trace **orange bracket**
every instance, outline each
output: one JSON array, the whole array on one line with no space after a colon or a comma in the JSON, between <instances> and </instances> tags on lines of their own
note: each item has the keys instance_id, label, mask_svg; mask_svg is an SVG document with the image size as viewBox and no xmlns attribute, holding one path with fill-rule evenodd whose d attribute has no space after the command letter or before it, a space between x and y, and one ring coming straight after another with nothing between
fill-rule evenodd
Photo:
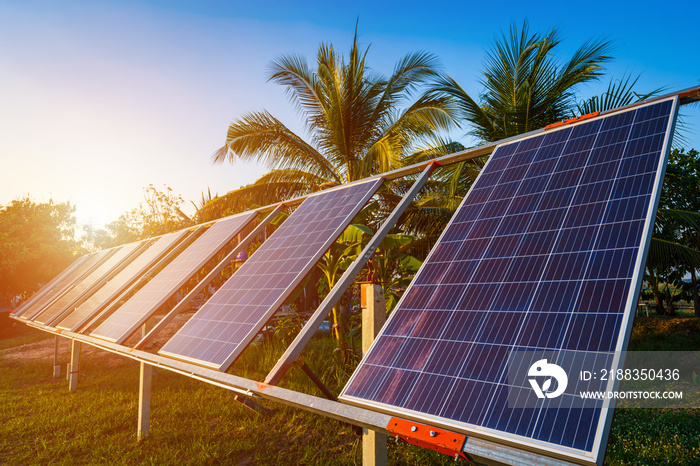
<instances>
[{"instance_id":1,"label":"orange bracket","mask_svg":"<svg viewBox=\"0 0 700 466\"><path fill-rule=\"evenodd\" d=\"M592 118L597 117L601 113L597 111L588 114L555 123L545 126L544 130L547 130L566 125L578 122Z\"/></svg>"},{"instance_id":2,"label":"orange bracket","mask_svg":"<svg viewBox=\"0 0 700 466\"><path fill-rule=\"evenodd\" d=\"M442 429L398 418L392 417L387 427L388 432L392 434L395 438L403 440L411 444L430 449L458 458L470 460L462 450L467 438L465 435L459 434Z\"/></svg>"}]
</instances>

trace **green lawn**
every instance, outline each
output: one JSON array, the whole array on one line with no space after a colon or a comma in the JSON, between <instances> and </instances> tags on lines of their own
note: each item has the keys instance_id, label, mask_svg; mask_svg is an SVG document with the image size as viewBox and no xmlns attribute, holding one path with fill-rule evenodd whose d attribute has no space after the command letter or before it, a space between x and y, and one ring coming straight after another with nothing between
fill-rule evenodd
<instances>
[{"instance_id":1,"label":"green lawn","mask_svg":"<svg viewBox=\"0 0 700 466\"><path fill-rule=\"evenodd\" d=\"M19 359L3 352L0 359L0 464L327 464L350 465L361 462L361 447L350 428L328 419L272 403L265 403L270 415L259 415L237 403L230 392L162 370L154 377L152 405L151 434L142 442L136 440L138 394L138 363L102 351L84 355L78 393L68 393L66 379L52 379L52 358ZM605 464L681 464L700 465L700 410L661 411L657 410L629 409L616 411ZM651 349L698 350L699 319L650 317L637 320L630 349ZM330 341L314 340L307 351L306 360L336 393L347 375L335 369L332 357L313 357L317 353L330 354ZM390 464L455 464L450 457L406 444L389 441ZM282 349L265 345L248 350L233 371L259 380ZM0 350L51 338L42 332L17 324L10 330L0 331ZM292 389L318 394L299 369L294 368L282 385ZM62 363L67 361L67 345L63 343Z\"/></svg>"}]
</instances>

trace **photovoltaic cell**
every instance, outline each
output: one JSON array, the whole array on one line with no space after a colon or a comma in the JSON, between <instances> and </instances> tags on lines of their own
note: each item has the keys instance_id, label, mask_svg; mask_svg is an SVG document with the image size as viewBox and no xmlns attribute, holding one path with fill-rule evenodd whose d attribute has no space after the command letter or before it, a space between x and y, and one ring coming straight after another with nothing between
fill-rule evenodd
<instances>
[{"instance_id":1,"label":"photovoltaic cell","mask_svg":"<svg viewBox=\"0 0 700 466\"><path fill-rule=\"evenodd\" d=\"M58 281L45 293L27 307L23 312L21 318L30 320L47 306L62 295L67 292L70 287L115 252L115 248L96 252L86 257L84 261L76 268L63 278Z\"/></svg>"},{"instance_id":2,"label":"photovoltaic cell","mask_svg":"<svg viewBox=\"0 0 700 466\"><path fill-rule=\"evenodd\" d=\"M191 278L218 252L228 243L249 223L256 217L256 212L245 212L240 214L218 221L200 236L171 262L94 330L90 335L122 344L125 340L135 331Z\"/></svg>"},{"instance_id":3,"label":"photovoltaic cell","mask_svg":"<svg viewBox=\"0 0 700 466\"><path fill-rule=\"evenodd\" d=\"M675 99L652 103L516 141L497 148L374 343L339 397L346 402L520 445L528 449L554 452L591 463L602 461L611 413L602 400L581 408L556 408L543 404L538 408L510 408L507 403L508 385L506 364L512 351L536 350L567 351L598 356L623 350L628 339L664 171L677 104ZM577 392L581 385L570 377L569 387L558 403Z\"/></svg>"},{"instance_id":4,"label":"photovoltaic cell","mask_svg":"<svg viewBox=\"0 0 700 466\"><path fill-rule=\"evenodd\" d=\"M308 197L278 229L251 257L165 345L159 353L223 370L228 368L320 258L384 181L378 179L321 192Z\"/></svg>"},{"instance_id":5,"label":"photovoltaic cell","mask_svg":"<svg viewBox=\"0 0 700 466\"><path fill-rule=\"evenodd\" d=\"M51 325L55 327L75 331L83 325L106 305L115 298L166 254L189 233L186 229L162 236L98 290L66 316L57 323Z\"/></svg>"},{"instance_id":6,"label":"photovoltaic cell","mask_svg":"<svg viewBox=\"0 0 700 466\"><path fill-rule=\"evenodd\" d=\"M141 246L143 243L138 242L128 244L121 247L95 269L85 277L72 284L68 290L55 301L30 320L40 324L45 324L65 310L70 306L75 305L82 295L110 273Z\"/></svg>"}]
</instances>

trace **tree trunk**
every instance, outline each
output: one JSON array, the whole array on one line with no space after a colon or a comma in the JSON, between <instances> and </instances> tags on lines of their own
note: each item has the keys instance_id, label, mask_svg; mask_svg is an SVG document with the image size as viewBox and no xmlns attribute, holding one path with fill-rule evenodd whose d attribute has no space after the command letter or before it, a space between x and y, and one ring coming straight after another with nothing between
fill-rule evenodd
<instances>
[{"instance_id":1,"label":"tree trunk","mask_svg":"<svg viewBox=\"0 0 700 466\"><path fill-rule=\"evenodd\" d=\"M692 268L691 273L692 297L695 317L700 317L700 301L699 296L698 283L696 275L696 270Z\"/></svg>"},{"instance_id":2,"label":"tree trunk","mask_svg":"<svg viewBox=\"0 0 700 466\"><path fill-rule=\"evenodd\" d=\"M333 322L332 327L334 337L335 336L337 347L341 353L343 360L345 359L347 352L347 342L345 336L345 332L343 326L340 304L336 304L333 308L332 315L333 313Z\"/></svg>"},{"instance_id":3,"label":"tree trunk","mask_svg":"<svg viewBox=\"0 0 700 466\"><path fill-rule=\"evenodd\" d=\"M658 278L654 271L650 271L649 275L650 279L649 281L651 289L653 294L656 307L656 311L658 315L665 315L666 311L663 304L663 298L658 288Z\"/></svg>"},{"instance_id":4,"label":"tree trunk","mask_svg":"<svg viewBox=\"0 0 700 466\"><path fill-rule=\"evenodd\" d=\"M670 290L670 288L668 284L666 284L664 295L666 298L668 314L675 317L677 315L675 306L674 305L673 296Z\"/></svg>"}]
</instances>

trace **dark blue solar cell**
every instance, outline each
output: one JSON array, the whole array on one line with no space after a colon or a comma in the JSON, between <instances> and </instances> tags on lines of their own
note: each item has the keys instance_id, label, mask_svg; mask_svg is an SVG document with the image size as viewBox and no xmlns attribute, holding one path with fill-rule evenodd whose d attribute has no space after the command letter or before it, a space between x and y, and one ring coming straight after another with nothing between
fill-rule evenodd
<instances>
[{"instance_id":1,"label":"dark blue solar cell","mask_svg":"<svg viewBox=\"0 0 700 466\"><path fill-rule=\"evenodd\" d=\"M419 338L423 338L436 339L440 337L449 320L451 317L451 312L440 310L426 310L419 314L413 327L410 332L409 336Z\"/></svg>"},{"instance_id":2,"label":"dark blue solar cell","mask_svg":"<svg viewBox=\"0 0 700 466\"><path fill-rule=\"evenodd\" d=\"M521 332L515 342L517 346L531 347L536 348L549 348L558 347L563 336L565 326L570 318L570 314L562 313L555 314L538 312L530 312L525 316Z\"/></svg>"},{"instance_id":3,"label":"dark blue solar cell","mask_svg":"<svg viewBox=\"0 0 700 466\"><path fill-rule=\"evenodd\" d=\"M541 198L541 194L529 194L531 195L516 196L509 207L506 215L512 215L533 212L536 208Z\"/></svg>"},{"instance_id":4,"label":"dark blue solar cell","mask_svg":"<svg viewBox=\"0 0 700 466\"><path fill-rule=\"evenodd\" d=\"M484 420L484 426L489 428L503 431L512 432L518 435L527 436L535 427L540 410L533 408L510 408L508 405L508 398L513 396L517 397L517 394L510 393L503 387L498 387L495 392L493 401L490 403L495 408L489 412ZM523 397L532 392L530 388L510 388L515 392L521 392Z\"/></svg>"},{"instance_id":5,"label":"dark blue solar cell","mask_svg":"<svg viewBox=\"0 0 700 466\"><path fill-rule=\"evenodd\" d=\"M503 344L512 341L512 335L516 333L525 313L517 312L493 312L486 316L484 323L483 329L478 338L478 342L486 343Z\"/></svg>"},{"instance_id":6,"label":"dark blue solar cell","mask_svg":"<svg viewBox=\"0 0 700 466\"><path fill-rule=\"evenodd\" d=\"M439 375L424 373L419 376L416 382L416 388L409 394L404 403L404 407L411 410L435 414L439 411L444 402L444 398L439 396L434 396L434 392L441 393L448 393L452 388L454 379L450 377L446 377Z\"/></svg>"},{"instance_id":7,"label":"dark blue solar cell","mask_svg":"<svg viewBox=\"0 0 700 466\"><path fill-rule=\"evenodd\" d=\"M458 355L463 355L468 354L472 343L459 341L439 340L436 344L423 369L425 373L454 376L458 374L460 367L466 362Z\"/></svg>"},{"instance_id":8,"label":"dark blue solar cell","mask_svg":"<svg viewBox=\"0 0 700 466\"><path fill-rule=\"evenodd\" d=\"M479 330L485 317L486 313L482 312L476 312L463 311L459 312L454 312L441 338L449 341L453 340L466 342L475 341Z\"/></svg>"},{"instance_id":9,"label":"dark blue solar cell","mask_svg":"<svg viewBox=\"0 0 700 466\"><path fill-rule=\"evenodd\" d=\"M446 398L440 410L436 413L428 413L445 417L469 424L479 425L488 408L488 404L497 385L465 379L455 379L449 391L442 395Z\"/></svg>"},{"instance_id":10,"label":"dark blue solar cell","mask_svg":"<svg viewBox=\"0 0 700 466\"><path fill-rule=\"evenodd\" d=\"M492 304L492 310L499 311L513 310L522 311L527 308L536 287L536 282L516 282L514 283L506 283L502 284Z\"/></svg>"},{"instance_id":11,"label":"dark blue solar cell","mask_svg":"<svg viewBox=\"0 0 700 466\"><path fill-rule=\"evenodd\" d=\"M472 345L467 355L469 362L468 364L463 364L460 369L459 378L466 379L499 382L505 377L505 369L508 356L509 348L503 345L487 344L479 342Z\"/></svg>"},{"instance_id":12,"label":"dark blue solar cell","mask_svg":"<svg viewBox=\"0 0 700 466\"><path fill-rule=\"evenodd\" d=\"M398 369L394 371L394 376L390 378L386 378L381 386L381 388L376 394L378 402L392 405L401 406L413 387L415 382L419 375L418 372Z\"/></svg>"},{"instance_id":13,"label":"dark blue solar cell","mask_svg":"<svg viewBox=\"0 0 700 466\"><path fill-rule=\"evenodd\" d=\"M661 153L669 139L673 106L665 100L586 121L501 146L496 150L444 234L405 293L378 339L341 394L341 400L371 407L379 403L383 409L401 415L402 410L426 414L425 423L437 422L468 434L491 435L485 428L500 432L491 439L527 443L529 439L547 443L541 452L553 451L566 458L572 448L583 451L590 462L601 462L604 450L601 417L611 415L594 402L582 408L567 403L581 384L573 382L565 395L541 401L537 408L517 409L507 406L508 390L516 388L515 396L534 393L528 380L507 381L507 365L511 352L524 350L612 352L623 340L622 318L632 310L643 270L638 270L654 218L658 173L666 155ZM388 363L383 362L392 352L398 355ZM597 387L598 382L587 381L586 387ZM530 448L539 449L541 444L531 443Z\"/></svg>"}]
</instances>

